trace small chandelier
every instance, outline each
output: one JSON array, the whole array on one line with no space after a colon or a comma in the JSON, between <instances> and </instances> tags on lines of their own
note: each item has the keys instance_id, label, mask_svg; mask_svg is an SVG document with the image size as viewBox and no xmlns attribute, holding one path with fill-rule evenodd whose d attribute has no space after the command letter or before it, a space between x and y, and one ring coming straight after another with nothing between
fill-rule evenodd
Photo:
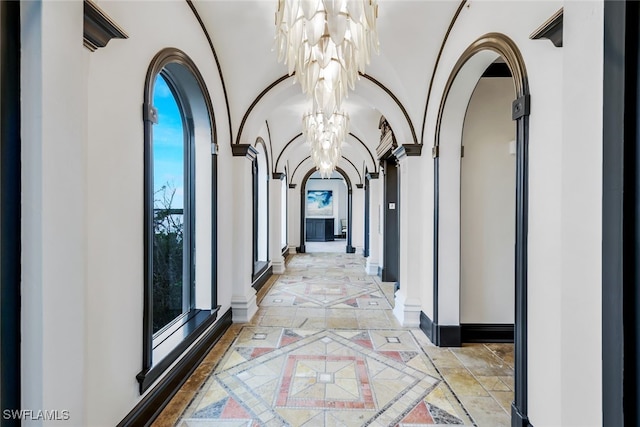
<instances>
[{"instance_id":1,"label":"small chandelier","mask_svg":"<svg viewBox=\"0 0 640 427\"><path fill-rule=\"evenodd\" d=\"M311 158L320 174L323 178L328 178L335 169L341 156L341 152L342 144L348 133L349 119L348 115L341 113L334 113L328 116L321 112L306 114L303 118L303 133L311 148Z\"/></svg>"},{"instance_id":2,"label":"small chandelier","mask_svg":"<svg viewBox=\"0 0 640 427\"><path fill-rule=\"evenodd\" d=\"M376 23L378 11L377 0L279 0L276 15L276 44L278 52L278 61L283 61L288 67L289 76L296 72L296 79L300 82L303 92L314 100L314 110L331 113L341 108L341 103L346 96L348 88L353 89L359 72L364 73L365 65L369 64L371 51L379 51Z\"/></svg>"}]
</instances>

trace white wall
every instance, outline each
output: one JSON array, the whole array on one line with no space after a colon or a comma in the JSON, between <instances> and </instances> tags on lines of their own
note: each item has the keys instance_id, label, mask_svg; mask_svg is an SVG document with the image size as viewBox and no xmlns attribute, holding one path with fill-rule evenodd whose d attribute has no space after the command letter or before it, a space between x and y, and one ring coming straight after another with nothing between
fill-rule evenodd
<instances>
[{"instance_id":1,"label":"white wall","mask_svg":"<svg viewBox=\"0 0 640 427\"><path fill-rule=\"evenodd\" d=\"M67 409L74 425L89 425L89 397L85 394L90 366L85 339L91 333L88 323L94 314L87 305L89 294L87 262L87 178L89 171L87 164L88 51L83 48L81 40L83 16L83 2L26 2L21 5L22 57L21 86L22 154L22 241L21 378L21 400L23 409ZM23 419L23 426L57 424Z\"/></svg>"},{"instance_id":2,"label":"white wall","mask_svg":"<svg viewBox=\"0 0 640 427\"><path fill-rule=\"evenodd\" d=\"M135 375L142 369L143 247L143 126L141 110L145 74L153 56L164 47L176 47L187 53L199 68L213 99L224 99L215 62L206 40L187 4L182 2L100 2L100 6L130 35L128 40L113 40L104 48L92 53L82 48L81 54L88 56L88 69L76 58L58 62L60 70L48 70L44 88L64 88L64 94L46 97L42 110L48 112L65 112L64 116L73 117L73 128L60 127L61 120L52 115L57 131L47 132L56 153L46 153L48 167L61 171L69 169L71 159L82 151L60 149L62 144L72 141L73 129L88 122L88 137L81 137L87 148L82 161L86 168L86 181L79 172L70 180L72 186L87 183L86 209L87 229L80 235L86 242L86 263L74 262L74 273L59 278L51 277L59 286L70 286L74 276L82 273L82 265L87 265L84 302L74 303L74 297L62 303L47 302L47 306L56 308L72 306L86 307L86 322L79 316L74 318L75 324L86 324L85 347L77 351L71 346L58 345L65 353L65 359L81 366L85 356L84 387L78 389L81 396L75 404L85 408L86 418L82 425L116 425L140 399ZM231 293L232 251L234 227L232 208L229 133L224 102L213 102L220 150L219 158L218 261L218 300L223 314L230 307ZM210 250L210 178L211 150L208 142L196 146L196 224L197 230L196 253L196 281L211 282ZM68 25L63 17L56 17L56 29L48 29L46 39L65 47L81 45L82 2L56 3L43 5L64 15L65 8L78 7L72 15L79 28ZM55 198L51 207L72 220L77 209L71 209L70 201L84 199L60 197L60 191L69 186L59 182L49 193ZM77 111L69 111L70 103L87 75L88 101ZM45 384L44 390L61 397L75 395L62 390L73 383L69 378ZM58 41L50 36L60 33L60 28L74 28L68 39ZM66 236L78 227L61 222L56 228ZM49 372L66 372L59 364ZM66 252L58 247L54 250L61 255ZM51 326L67 331L52 321ZM59 108L64 98L65 109ZM56 363L57 358L45 358Z\"/></svg>"},{"instance_id":3,"label":"white wall","mask_svg":"<svg viewBox=\"0 0 640 427\"><path fill-rule=\"evenodd\" d=\"M510 142L515 140L515 123L511 118L511 104L515 97L512 78L483 78L479 80L468 106L463 129L464 156L461 160L461 226L460 323L514 323L515 282L514 278L515 212L515 151L510 152Z\"/></svg>"},{"instance_id":4,"label":"white wall","mask_svg":"<svg viewBox=\"0 0 640 427\"><path fill-rule=\"evenodd\" d=\"M334 229L334 235L341 235L340 219L348 219L347 206L347 189L345 181L341 179L317 179L311 178L307 181L306 190L331 190L333 193L333 207Z\"/></svg>"},{"instance_id":5,"label":"white wall","mask_svg":"<svg viewBox=\"0 0 640 427\"><path fill-rule=\"evenodd\" d=\"M602 1L583 2L535 1L506 2L472 1L462 11L448 39L434 81L425 126L424 142L429 147L433 145L435 124L443 89L453 66L467 46L484 34L497 31L508 35L520 49L528 72L531 98L529 161L528 301L528 394L529 420L536 426L578 425L583 426L600 425L601 421L601 264L600 260L602 136L601 122L602 70ZM564 47L556 48L547 40L529 40L529 34L564 5ZM591 378L587 384L578 378ZM425 166L433 160L424 158Z\"/></svg>"}]
</instances>

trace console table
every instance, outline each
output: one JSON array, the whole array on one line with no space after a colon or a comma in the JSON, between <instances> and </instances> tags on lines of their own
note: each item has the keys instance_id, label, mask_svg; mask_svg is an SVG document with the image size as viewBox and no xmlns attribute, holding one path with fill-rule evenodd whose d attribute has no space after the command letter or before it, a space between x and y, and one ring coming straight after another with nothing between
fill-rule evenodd
<instances>
[{"instance_id":1,"label":"console table","mask_svg":"<svg viewBox=\"0 0 640 427\"><path fill-rule=\"evenodd\" d=\"M306 241L314 242L329 241L334 241L334 218L306 218Z\"/></svg>"}]
</instances>

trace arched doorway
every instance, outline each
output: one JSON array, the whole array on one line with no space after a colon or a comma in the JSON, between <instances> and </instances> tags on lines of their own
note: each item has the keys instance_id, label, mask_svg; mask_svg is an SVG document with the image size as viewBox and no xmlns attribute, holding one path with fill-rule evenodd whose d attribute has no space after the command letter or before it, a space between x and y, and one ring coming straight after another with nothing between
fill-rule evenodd
<instances>
[{"instance_id":1,"label":"arched doorway","mask_svg":"<svg viewBox=\"0 0 640 427\"><path fill-rule=\"evenodd\" d=\"M346 172L340 168L338 166L335 171L343 178L347 188L346 207L346 240L345 253L355 253L355 249L352 245L352 184ZM299 253L306 253L305 238L306 234L307 192L306 194L307 184L312 175L316 172L315 169L311 169L304 177L301 183L300 226L300 247L297 248ZM339 220L337 224L334 221L334 227L340 227L340 231L342 231L342 227ZM337 220L341 219L339 216Z\"/></svg>"},{"instance_id":2,"label":"arched doorway","mask_svg":"<svg viewBox=\"0 0 640 427\"><path fill-rule=\"evenodd\" d=\"M515 305L514 323L515 379L514 401L512 405L512 425L528 426L527 409L527 245L528 201L528 155L529 89L526 68L519 50L513 41L503 34L489 33L479 38L465 50L455 65L446 84L440 106L436 124L434 158L434 200L435 210L434 233L434 315L433 336L436 345L460 345L461 339L460 316L460 243L461 239L460 216L460 164L463 123L469 101L478 81L489 65L501 57L511 73L515 94L510 115L516 126L515 151L515 243L513 256Z\"/></svg>"}]
</instances>

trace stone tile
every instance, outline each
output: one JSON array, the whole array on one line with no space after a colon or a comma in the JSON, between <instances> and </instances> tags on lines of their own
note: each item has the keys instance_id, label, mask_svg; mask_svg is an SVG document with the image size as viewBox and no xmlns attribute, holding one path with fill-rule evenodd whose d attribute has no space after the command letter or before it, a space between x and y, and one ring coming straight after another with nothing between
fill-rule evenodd
<instances>
[{"instance_id":1,"label":"stone tile","mask_svg":"<svg viewBox=\"0 0 640 427\"><path fill-rule=\"evenodd\" d=\"M512 345L479 344L453 349L435 347L419 329L402 328L390 308L393 304L393 283L380 283L379 277L364 275L364 258L355 254L299 254L288 258L287 273L269 280L267 289L259 295L263 304L250 324L232 325L159 418L156 425L207 426L318 426L386 426L425 421L428 407L435 425L455 422L482 427L508 425L508 414L513 386ZM423 405L414 411L417 402ZM466 413L467 406L473 420Z\"/></svg>"},{"instance_id":2,"label":"stone tile","mask_svg":"<svg viewBox=\"0 0 640 427\"><path fill-rule=\"evenodd\" d=\"M490 396L484 388L468 370L456 368L444 368L439 371L453 391L458 396Z\"/></svg>"},{"instance_id":3,"label":"stone tile","mask_svg":"<svg viewBox=\"0 0 640 427\"><path fill-rule=\"evenodd\" d=\"M511 424L510 417L492 397L466 396L459 396L462 403L467 410L478 427L510 427Z\"/></svg>"}]
</instances>

